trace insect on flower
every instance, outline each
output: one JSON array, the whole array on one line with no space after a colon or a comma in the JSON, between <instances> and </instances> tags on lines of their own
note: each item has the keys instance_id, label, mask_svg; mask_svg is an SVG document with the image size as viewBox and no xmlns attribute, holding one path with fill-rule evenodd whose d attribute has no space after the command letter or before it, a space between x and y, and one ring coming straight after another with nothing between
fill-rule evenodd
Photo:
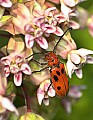
<instances>
[{"instance_id":1,"label":"insect on flower","mask_svg":"<svg viewBox=\"0 0 93 120\"><path fill-rule=\"evenodd\" d=\"M66 96L69 90L69 84L67 75L66 75L64 63L61 63L58 57L55 53L56 48L58 44L62 38L69 29L73 29L72 28L68 28L60 38L56 44L53 50L54 51L45 51L45 58L47 61L48 66L44 68L39 71L33 71L32 73L40 72L44 70L45 69L50 68L50 76L51 82L47 90L47 92L49 91L51 84L55 90L56 94L60 97L62 98ZM37 63L42 64L40 63L39 62L35 60ZM34 53L37 54L39 53ZM41 52L40 54L42 54Z\"/></svg>"}]
</instances>

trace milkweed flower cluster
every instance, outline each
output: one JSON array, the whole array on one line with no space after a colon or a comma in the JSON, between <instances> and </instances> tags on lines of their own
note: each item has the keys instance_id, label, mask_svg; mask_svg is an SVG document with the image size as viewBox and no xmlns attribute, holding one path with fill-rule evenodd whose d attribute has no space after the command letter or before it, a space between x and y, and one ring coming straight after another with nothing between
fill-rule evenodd
<instances>
[{"instance_id":1,"label":"milkweed flower cluster","mask_svg":"<svg viewBox=\"0 0 93 120\"><path fill-rule=\"evenodd\" d=\"M17 53L11 53L10 55L5 57L1 58L1 64L2 62L5 66L4 70L6 77L8 77L10 73L14 74L14 82L16 86L20 86L22 82L22 72L28 75L32 74L31 73L31 70L27 63L23 60L23 58L24 56L16 54Z\"/></svg>"},{"instance_id":2,"label":"milkweed flower cluster","mask_svg":"<svg viewBox=\"0 0 93 120\"><path fill-rule=\"evenodd\" d=\"M56 96L56 92L51 81L50 71L51 67L49 67L45 58L47 51L52 51L57 53L55 54L60 56L60 61L64 59L66 60L65 65L65 70L68 77L72 79L72 74L75 72L78 78L82 78L83 76L82 67L87 63L93 64L93 57L90 55L93 55L93 51L88 49L82 48L77 49L77 45L71 36L70 31L67 31L65 35L64 32L69 28L76 29L83 28L87 26L89 30L89 32L93 37L93 17L87 15L89 14L77 6L79 3L85 1L83 0L48 0L50 1L42 0L22 0L18 2L11 0L0 0L0 31L3 31L4 34L0 33L0 39L3 39L3 34L8 39L8 43L4 46L0 46L0 64L2 68L0 74L0 113L3 113L8 110L15 113L19 115L18 111L9 98L14 94L18 93L19 97L24 97L26 108L25 108L27 113L32 111L30 106L31 102L31 95L28 94L31 92L34 94L33 86L38 86L37 90L35 89L37 93L37 100L40 106L43 102L47 107L49 104L49 98ZM62 99L62 104L69 114L71 111L71 106L72 102L69 98L75 99L79 99L82 95L83 86L70 86L70 88L66 99ZM86 18L84 24L82 24L81 15L85 12ZM8 90L8 88L10 81L14 86L13 88L11 84L11 86ZM59 43L58 41L61 36L63 36ZM31 87L29 83L33 83L33 85ZM18 87L18 92L14 93L15 90L16 92ZM20 120L21 120L25 117L21 117ZM54 64L53 68L56 66ZM56 6L60 6L59 8ZM22 91L21 93L20 95L20 91Z\"/></svg>"},{"instance_id":3,"label":"milkweed flower cluster","mask_svg":"<svg viewBox=\"0 0 93 120\"><path fill-rule=\"evenodd\" d=\"M35 15L31 16L31 13L30 11L26 6L22 4L19 4L13 7L15 8L13 9L11 14L15 15L15 13L17 17L13 17L13 20L14 26L17 32L25 34L25 40L26 46L27 48L31 48L33 46L34 42L34 39L42 48L46 49L48 48L48 44L46 40L43 36L44 35L50 37L48 36L52 33L56 34L60 36L64 33L63 32L60 27L57 26L57 24L61 24L60 23L65 21L66 20L64 16L60 14L55 14L56 10L56 7L49 8L45 11L39 10L39 13L37 13L37 15L35 13L32 13L33 14L35 14ZM38 9L35 10L35 11L32 12L38 12L38 11ZM20 10L20 14L19 12Z\"/></svg>"},{"instance_id":4,"label":"milkweed flower cluster","mask_svg":"<svg viewBox=\"0 0 93 120\"><path fill-rule=\"evenodd\" d=\"M53 97L55 96L55 90L52 88L52 86L49 88L49 91L48 88L50 84L50 80L47 80L41 83L39 88L38 88L38 90L37 90L37 98L38 98L38 101L41 106L42 101L42 99L44 104L47 106L47 105L49 105L49 99L48 99L48 96ZM47 90L48 90L48 91Z\"/></svg>"}]
</instances>

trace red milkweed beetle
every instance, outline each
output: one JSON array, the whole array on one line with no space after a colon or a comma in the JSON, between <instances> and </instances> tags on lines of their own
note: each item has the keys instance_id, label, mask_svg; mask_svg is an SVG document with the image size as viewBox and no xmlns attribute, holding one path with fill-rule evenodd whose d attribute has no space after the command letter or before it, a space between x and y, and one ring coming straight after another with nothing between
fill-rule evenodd
<instances>
[{"instance_id":1,"label":"red milkweed beetle","mask_svg":"<svg viewBox=\"0 0 93 120\"><path fill-rule=\"evenodd\" d=\"M53 50L54 51L44 51L46 52L45 57L45 58L47 61L48 67L44 68L39 71L35 71L31 73L39 72L50 67L50 71L51 83L49 86L47 92L52 84L53 86L53 87L55 90L56 94L60 97L61 97L61 98L66 96L69 90L69 85L68 78L65 71L64 63L60 63L60 61L58 57L55 53L56 48L58 44L61 40L62 38L69 29L73 29L72 28L68 28L60 38L56 44ZM39 63L42 65L46 64L47 63L42 64L44 63ZM39 62L35 60L38 64ZM35 53L35 54L39 54L38 53ZM43 53L39 53L40 54L41 54Z\"/></svg>"}]
</instances>

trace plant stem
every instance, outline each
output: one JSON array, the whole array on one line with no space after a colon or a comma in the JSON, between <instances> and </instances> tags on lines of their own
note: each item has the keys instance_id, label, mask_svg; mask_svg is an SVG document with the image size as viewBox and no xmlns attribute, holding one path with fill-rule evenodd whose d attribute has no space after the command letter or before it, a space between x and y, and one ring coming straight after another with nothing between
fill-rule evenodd
<instances>
[{"instance_id":1,"label":"plant stem","mask_svg":"<svg viewBox=\"0 0 93 120\"><path fill-rule=\"evenodd\" d=\"M27 108L27 112L31 112L32 110L31 111L30 101L31 103L30 99L29 95L28 95L26 87L22 84L22 87L21 88L25 99L25 103Z\"/></svg>"}]
</instances>

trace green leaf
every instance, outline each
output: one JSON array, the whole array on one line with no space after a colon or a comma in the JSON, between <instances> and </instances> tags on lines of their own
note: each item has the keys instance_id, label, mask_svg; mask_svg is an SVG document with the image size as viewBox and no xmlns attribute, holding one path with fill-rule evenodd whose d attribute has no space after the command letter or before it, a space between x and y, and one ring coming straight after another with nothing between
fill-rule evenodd
<instances>
[{"instance_id":1,"label":"green leaf","mask_svg":"<svg viewBox=\"0 0 93 120\"><path fill-rule=\"evenodd\" d=\"M18 0L18 2L23 2L23 0Z\"/></svg>"},{"instance_id":2,"label":"green leaf","mask_svg":"<svg viewBox=\"0 0 93 120\"><path fill-rule=\"evenodd\" d=\"M9 120L18 120L18 116L14 113L11 113L8 119Z\"/></svg>"},{"instance_id":3,"label":"green leaf","mask_svg":"<svg viewBox=\"0 0 93 120\"><path fill-rule=\"evenodd\" d=\"M11 18L13 17L9 15L5 15L7 16L2 16L2 18L0 20L0 27L2 25Z\"/></svg>"},{"instance_id":4,"label":"green leaf","mask_svg":"<svg viewBox=\"0 0 93 120\"><path fill-rule=\"evenodd\" d=\"M16 88L13 82L9 81L7 87L6 95L10 95L12 93L16 93Z\"/></svg>"}]
</instances>

